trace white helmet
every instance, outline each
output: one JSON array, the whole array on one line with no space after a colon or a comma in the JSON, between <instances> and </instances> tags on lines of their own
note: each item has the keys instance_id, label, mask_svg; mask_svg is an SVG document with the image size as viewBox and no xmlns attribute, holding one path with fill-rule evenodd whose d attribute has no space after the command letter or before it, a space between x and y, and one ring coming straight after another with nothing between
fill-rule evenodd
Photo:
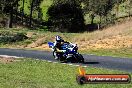
<instances>
[{"instance_id":1,"label":"white helmet","mask_svg":"<svg viewBox=\"0 0 132 88\"><path fill-rule=\"evenodd\" d=\"M57 35L55 38L57 42L63 42L65 40L61 39L63 38Z\"/></svg>"}]
</instances>

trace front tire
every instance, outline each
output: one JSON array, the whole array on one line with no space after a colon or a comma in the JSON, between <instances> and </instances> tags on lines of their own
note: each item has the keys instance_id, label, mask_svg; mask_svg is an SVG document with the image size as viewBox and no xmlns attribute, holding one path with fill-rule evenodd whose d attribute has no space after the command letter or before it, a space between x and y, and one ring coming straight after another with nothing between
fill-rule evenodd
<instances>
[{"instance_id":1,"label":"front tire","mask_svg":"<svg viewBox=\"0 0 132 88\"><path fill-rule=\"evenodd\" d=\"M80 54L78 54L78 58L80 63L84 63L84 59L82 55Z\"/></svg>"}]
</instances>

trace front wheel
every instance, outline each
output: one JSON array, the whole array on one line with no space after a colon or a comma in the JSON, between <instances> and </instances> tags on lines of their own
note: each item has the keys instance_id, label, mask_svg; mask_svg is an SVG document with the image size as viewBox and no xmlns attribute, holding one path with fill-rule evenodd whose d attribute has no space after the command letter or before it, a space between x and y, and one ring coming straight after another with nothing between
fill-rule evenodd
<instances>
[{"instance_id":1,"label":"front wheel","mask_svg":"<svg viewBox=\"0 0 132 88\"><path fill-rule=\"evenodd\" d=\"M82 55L80 54L76 55L78 56L78 60L80 63L84 63L84 59Z\"/></svg>"}]
</instances>

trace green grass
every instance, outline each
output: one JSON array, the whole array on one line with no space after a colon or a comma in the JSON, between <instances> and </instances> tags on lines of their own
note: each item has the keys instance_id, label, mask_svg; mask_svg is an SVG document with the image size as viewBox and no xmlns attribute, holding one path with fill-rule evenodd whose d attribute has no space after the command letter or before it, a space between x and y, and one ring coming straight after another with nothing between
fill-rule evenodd
<instances>
[{"instance_id":1,"label":"green grass","mask_svg":"<svg viewBox=\"0 0 132 88\"><path fill-rule=\"evenodd\" d=\"M93 34L96 32L90 33L86 33L88 34L84 33L85 34L78 33L66 33L52 32L41 30L37 30L21 29L11 29L7 30L3 29L0 29L0 33L3 34L1 33L7 34L8 32L13 33L24 33L31 32L35 34L30 38L27 40L22 41L13 43L5 44L0 44L0 47L3 48L22 48L27 49L24 46L28 46L26 45L30 44L35 41L39 38L46 37L44 41L41 43L45 44L50 41L54 41L53 40L56 35L58 35L62 36L65 40L70 41L74 42L72 43L76 42L77 39L80 39L80 37L84 37L84 39L86 38L87 40L85 41L90 41L87 39L93 39L97 38L95 36L98 34ZM108 56L121 57L132 58L132 49L130 48L126 48L122 49L96 49L98 50L92 49L87 49L79 52L83 53L88 54L93 54L101 56ZM123 32L123 33L128 35L128 33ZM30 48L35 50L37 49L35 48ZM23 47L16 47L18 46L22 46ZM41 50L46 50L42 48ZM128 31L129 33L132 31ZM10 31L11 30L13 31Z\"/></svg>"},{"instance_id":2,"label":"green grass","mask_svg":"<svg viewBox=\"0 0 132 88\"><path fill-rule=\"evenodd\" d=\"M0 63L0 88L131 88L132 86L132 84L90 84L82 85L82 86L77 84L76 81L76 76L78 73L78 67L66 65L65 64L63 65L59 63L50 63L45 61L29 59L21 59L21 61L10 63L6 64ZM105 69L101 68L87 67L86 70L87 74L125 74L128 72L121 72L121 71ZM131 73L128 74L130 74L132 75Z\"/></svg>"},{"instance_id":3,"label":"green grass","mask_svg":"<svg viewBox=\"0 0 132 88\"><path fill-rule=\"evenodd\" d=\"M65 40L70 41L71 41L72 38L70 38L78 35L75 33L65 33L55 32L51 32L44 30L46 29L41 30L43 29L38 30L40 29L36 30L24 29L15 29L13 28L9 30L1 29L0 28L0 33L3 34L3 33L7 34L8 32L12 33L16 32L14 33L25 33L30 32L34 33L34 36L29 40L35 40L40 37L46 36L47 38L46 42L47 41L51 41L50 40L49 38L53 38L57 35L58 35L62 36ZM13 31L10 31L11 30ZM69 36L70 36L70 37L69 38Z\"/></svg>"},{"instance_id":4,"label":"green grass","mask_svg":"<svg viewBox=\"0 0 132 88\"><path fill-rule=\"evenodd\" d=\"M79 51L82 53L87 54L91 54L101 56L109 56L116 57L120 57L124 58L122 57L127 58L132 58L132 49L125 48L123 49L103 49L93 50L89 50Z\"/></svg>"}]
</instances>

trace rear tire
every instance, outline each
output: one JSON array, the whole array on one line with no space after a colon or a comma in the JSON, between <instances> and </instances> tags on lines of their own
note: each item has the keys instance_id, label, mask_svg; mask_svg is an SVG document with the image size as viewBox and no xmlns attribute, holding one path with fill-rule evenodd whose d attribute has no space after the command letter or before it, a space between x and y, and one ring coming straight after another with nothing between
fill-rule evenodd
<instances>
[{"instance_id":1,"label":"rear tire","mask_svg":"<svg viewBox=\"0 0 132 88\"><path fill-rule=\"evenodd\" d=\"M77 62L75 58L73 57L71 57L70 60L71 63L76 63Z\"/></svg>"},{"instance_id":2,"label":"rear tire","mask_svg":"<svg viewBox=\"0 0 132 88\"><path fill-rule=\"evenodd\" d=\"M58 62L65 63L66 62L65 59L66 58L62 56L64 55L61 55L61 53L59 53L60 55L59 55L58 59L55 59L56 60L60 61ZM53 57L55 58L56 57L55 54L58 54L58 53L56 53L54 50L53 53Z\"/></svg>"}]
</instances>

